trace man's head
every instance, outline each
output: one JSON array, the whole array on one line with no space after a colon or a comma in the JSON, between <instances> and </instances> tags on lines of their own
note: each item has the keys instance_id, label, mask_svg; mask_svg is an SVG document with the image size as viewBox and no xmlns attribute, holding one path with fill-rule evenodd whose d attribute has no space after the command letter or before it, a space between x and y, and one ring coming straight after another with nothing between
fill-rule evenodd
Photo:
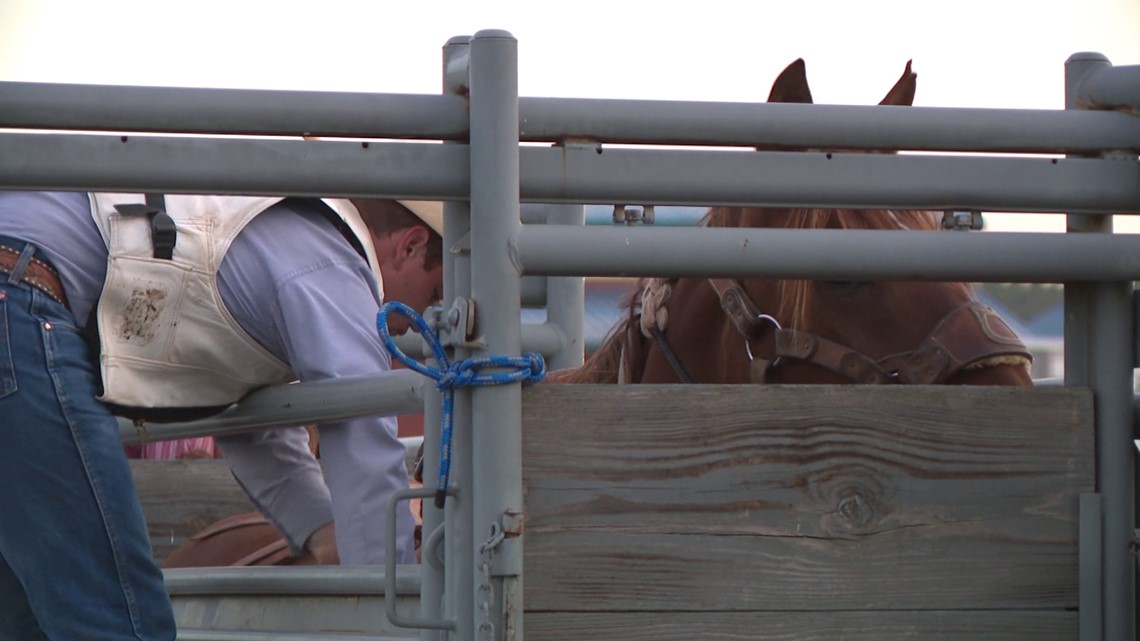
<instances>
[{"instance_id":1,"label":"man's head","mask_svg":"<svg viewBox=\"0 0 1140 641\"><path fill-rule=\"evenodd\" d=\"M406 205L394 200L354 199L353 203L370 230L378 261L382 272L385 302L399 301L420 312L442 299L442 208L439 203L408 201ZM404 334L409 328L409 323L400 316L392 314L389 318L389 331L394 335Z\"/></svg>"}]
</instances>

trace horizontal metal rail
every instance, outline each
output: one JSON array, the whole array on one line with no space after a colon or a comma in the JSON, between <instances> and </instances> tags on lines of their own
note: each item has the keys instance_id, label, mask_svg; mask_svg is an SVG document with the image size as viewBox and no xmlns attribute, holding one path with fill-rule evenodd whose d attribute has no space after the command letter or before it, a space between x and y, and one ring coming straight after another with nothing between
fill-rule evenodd
<instances>
[{"instance_id":1,"label":"horizontal metal rail","mask_svg":"<svg viewBox=\"0 0 1140 641\"><path fill-rule=\"evenodd\" d=\"M693 150L605 149L578 145L565 149L520 148L521 197L530 201L554 203L563 202L686 205L729 205L766 204L774 206L823 207L863 206L876 208L1032 212L1140 213L1140 164L1134 159L1053 159L1037 157L1015 157L803 152L760 152Z\"/></svg>"},{"instance_id":2,"label":"horizontal metal rail","mask_svg":"<svg viewBox=\"0 0 1140 641\"><path fill-rule=\"evenodd\" d=\"M172 596L206 595L384 595L386 576L383 566L253 566L247 567L177 568L164 570L166 587ZM396 568L396 593L404 595L420 595L420 567L416 565L401 565Z\"/></svg>"},{"instance_id":3,"label":"horizontal metal rail","mask_svg":"<svg viewBox=\"0 0 1140 641\"><path fill-rule=\"evenodd\" d=\"M1015 109L976 109L921 107L679 102L637 100L520 98L520 140L525 141L591 141L611 143L842 149L1055 153L1094 153L1104 150L1140 150L1140 120L1121 113L1105 112Z\"/></svg>"},{"instance_id":4,"label":"horizontal metal rail","mask_svg":"<svg viewBox=\"0 0 1140 641\"><path fill-rule=\"evenodd\" d=\"M0 188L182 193L342 196L374 196L394 198L463 199L468 192L469 160L467 146L403 142L375 143L258 139L62 134L0 133Z\"/></svg>"},{"instance_id":5,"label":"horizontal metal rail","mask_svg":"<svg viewBox=\"0 0 1140 641\"><path fill-rule=\"evenodd\" d=\"M524 97L519 99L520 141L529 142L588 140L613 143L856 149L1062 153L1095 153L1105 150L1140 150L1140 122L1121 113L1050 110L766 104L687 101L609 100ZM399 138L465 141L468 135L466 98L449 95L430 95L83 85L0 82L0 127L135 132ZM1113 67L1091 79L1087 89L1094 102L1136 100L1133 79L1139 67Z\"/></svg>"},{"instance_id":6,"label":"horizontal metal rail","mask_svg":"<svg viewBox=\"0 0 1140 641\"><path fill-rule=\"evenodd\" d=\"M240 630L208 630L179 628L176 639L180 641L407 641L416 637L343 634L282 632L256 632Z\"/></svg>"},{"instance_id":7,"label":"horizontal metal rail","mask_svg":"<svg viewBox=\"0 0 1140 641\"><path fill-rule=\"evenodd\" d=\"M459 96L201 88L158 87L2 82L0 86L0 127L94 131L258 135L407 138L466 140L467 134L466 100Z\"/></svg>"},{"instance_id":8,"label":"horizontal metal rail","mask_svg":"<svg viewBox=\"0 0 1140 641\"><path fill-rule=\"evenodd\" d=\"M1076 159L802 152L760 152L662 149L605 149L576 146L569 148L520 147L520 195L532 202L624 203L677 205L764 204L775 206L864 207L1040 212L1140 213L1140 164L1134 159ZM465 200L470 190L468 146L397 142L366 144L355 142L158 137L120 137L104 135L0 134L0 188L111 191L161 191L177 193L355 196Z\"/></svg>"},{"instance_id":9,"label":"horizontal metal rail","mask_svg":"<svg viewBox=\"0 0 1140 641\"><path fill-rule=\"evenodd\" d=\"M212 435L227 435L275 427L327 422L365 416L415 414L423 412L422 386L428 382L425 377L409 370L394 370L384 373L343 379L273 386L255 391L219 415L198 421L163 423L146 422L139 425L125 418L120 418L119 432L124 443L131 444ZM534 351L547 358L562 349L567 339L559 327L548 323L522 325L522 351ZM397 347L414 358L424 355L423 343L418 335L408 334L396 338Z\"/></svg>"},{"instance_id":10,"label":"horizontal metal rail","mask_svg":"<svg viewBox=\"0 0 1140 641\"><path fill-rule=\"evenodd\" d=\"M744 228L664 228L520 226L512 244L515 263L523 274L603 276L661 276L800 278L824 280L916 280L1001 282L1127 281L1140 279L1140 235L945 232L846 230L800 230Z\"/></svg>"},{"instance_id":11,"label":"horizontal metal rail","mask_svg":"<svg viewBox=\"0 0 1140 641\"><path fill-rule=\"evenodd\" d=\"M411 414L423 411L422 387L426 379L412 370L394 370L386 373L341 379L273 386L257 390L217 416L197 421L159 424L146 423L139 427L127 419L120 419L119 435L126 444L209 435L226 435L273 427L303 425L311 423L340 420L362 416Z\"/></svg>"}]
</instances>

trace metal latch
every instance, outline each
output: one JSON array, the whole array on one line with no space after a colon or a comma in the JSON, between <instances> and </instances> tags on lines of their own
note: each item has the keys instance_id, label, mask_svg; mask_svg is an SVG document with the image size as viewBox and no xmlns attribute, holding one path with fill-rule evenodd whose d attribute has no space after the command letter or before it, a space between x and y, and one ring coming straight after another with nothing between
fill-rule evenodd
<instances>
[{"instance_id":1,"label":"metal latch","mask_svg":"<svg viewBox=\"0 0 1140 641\"><path fill-rule=\"evenodd\" d=\"M502 516L501 525L492 529L495 538L493 562L491 566L491 576L502 577L516 577L522 574L522 555L520 537L524 527L524 519L522 515L513 511L507 511Z\"/></svg>"},{"instance_id":2,"label":"metal latch","mask_svg":"<svg viewBox=\"0 0 1140 641\"><path fill-rule=\"evenodd\" d=\"M436 309L435 329L442 345L446 347L479 348L485 346L485 339L475 336L476 304L473 299L463 298L456 298L453 302L451 307L445 311L440 308Z\"/></svg>"}]
</instances>

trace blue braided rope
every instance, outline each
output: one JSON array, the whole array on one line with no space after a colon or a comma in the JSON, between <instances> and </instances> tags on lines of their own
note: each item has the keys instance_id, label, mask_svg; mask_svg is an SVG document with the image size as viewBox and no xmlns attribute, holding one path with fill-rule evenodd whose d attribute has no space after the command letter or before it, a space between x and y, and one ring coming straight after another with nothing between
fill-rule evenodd
<instances>
[{"instance_id":1,"label":"blue braided rope","mask_svg":"<svg viewBox=\"0 0 1140 641\"><path fill-rule=\"evenodd\" d=\"M437 508L443 508L449 483L454 402L454 389L460 387L510 384L517 382L532 383L541 381L547 372L542 355L532 352L517 357L501 355L477 357L450 362L438 338L421 315L403 303L393 301L383 305L377 315L377 330L384 345L391 355L409 368L436 381L435 385L442 393L440 462L435 504ZM394 311L409 320L428 343L440 369L426 365L407 356L398 349L388 330L387 323L388 315ZM487 368L508 369L489 373L480 373Z\"/></svg>"}]
</instances>

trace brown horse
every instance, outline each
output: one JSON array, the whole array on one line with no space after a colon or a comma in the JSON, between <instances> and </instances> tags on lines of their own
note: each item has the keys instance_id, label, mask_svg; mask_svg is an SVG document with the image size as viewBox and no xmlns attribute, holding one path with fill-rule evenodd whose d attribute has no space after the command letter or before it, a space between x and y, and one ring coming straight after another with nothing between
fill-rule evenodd
<instances>
[{"instance_id":1,"label":"brown horse","mask_svg":"<svg viewBox=\"0 0 1140 641\"><path fill-rule=\"evenodd\" d=\"M612 330L597 352L579 369L553 372L547 380L562 383L737 383L760 382L811 383L934 383L1000 385L1031 385L1029 352L1005 322L975 299L971 287L964 283L706 279L684 278L671 280L645 279L629 304L629 316ZM701 222L704 226L815 229L940 230L940 217L931 211L872 211L727 207L711 209ZM802 59L784 69L770 91L769 102L813 102ZM909 106L913 102L916 78L908 61L904 73L880 104Z\"/></svg>"},{"instance_id":2,"label":"brown horse","mask_svg":"<svg viewBox=\"0 0 1140 641\"><path fill-rule=\"evenodd\" d=\"M977 302L969 285L963 283L752 280L685 278L673 280L647 279L629 304L629 316L611 331L603 345L580 369L551 372L547 381L561 383L737 383L760 382L809 383L934 383L1000 385L1032 385L1027 368L1032 357L1011 329L995 313ZM941 220L932 212L748 208L712 208L702 222L708 227L819 228L891 230L938 230ZM266 521L252 516L210 526L172 556L167 566L306 563L311 561L291 555ZM776 79L768 101L812 103L803 61L795 61ZM916 77L909 64L881 105L911 105Z\"/></svg>"}]
</instances>

